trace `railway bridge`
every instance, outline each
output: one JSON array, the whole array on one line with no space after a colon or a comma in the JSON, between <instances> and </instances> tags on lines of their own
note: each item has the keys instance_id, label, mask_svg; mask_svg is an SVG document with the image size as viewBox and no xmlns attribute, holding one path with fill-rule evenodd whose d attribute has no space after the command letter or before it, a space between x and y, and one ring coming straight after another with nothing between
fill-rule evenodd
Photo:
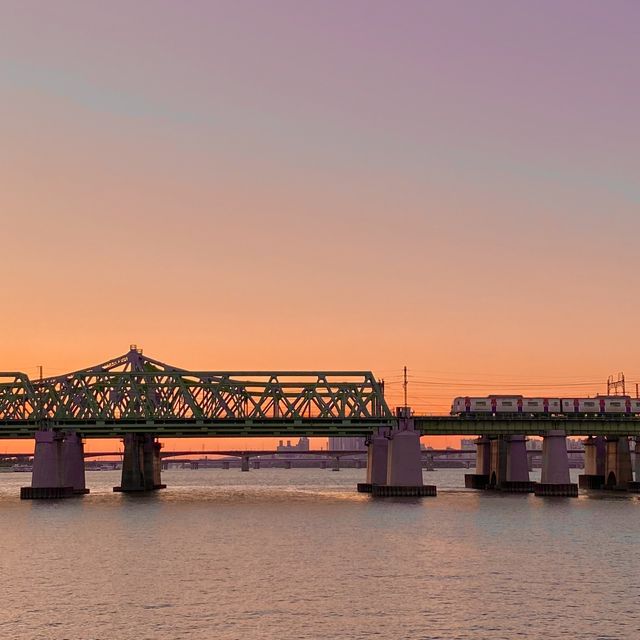
<instances>
[{"instance_id":1,"label":"railway bridge","mask_svg":"<svg viewBox=\"0 0 640 640\"><path fill-rule=\"evenodd\" d=\"M408 406L391 411L385 399L383 386L370 371L188 371L148 357L133 345L126 354L103 363L64 375L35 380L20 372L0 372L0 439L35 439L32 485L21 490L24 498L63 497L85 492L83 439L92 438L123 438L124 446L121 492L150 491L161 487L160 438L319 436L367 436L367 482L358 485L359 490L379 495L436 495L435 487L423 485L420 457L420 435L478 435L476 473L467 476L468 487L535 492L539 495L577 495L578 486L570 483L566 443L567 434L586 436L586 468L581 484L586 488L610 487L637 490L640 477L640 455L636 455L636 483L630 463L630 436L636 436L636 452L640 453L640 418L633 416L606 417L535 417L503 416L471 417L414 415ZM529 482L526 448L526 435L543 437L543 467L541 483Z\"/></svg>"}]
</instances>

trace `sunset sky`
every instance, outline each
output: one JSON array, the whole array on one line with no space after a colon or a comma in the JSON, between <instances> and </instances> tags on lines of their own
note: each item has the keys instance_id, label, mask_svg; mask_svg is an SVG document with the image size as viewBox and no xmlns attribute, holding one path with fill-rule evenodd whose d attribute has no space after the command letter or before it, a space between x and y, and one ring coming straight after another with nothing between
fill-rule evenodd
<instances>
[{"instance_id":1,"label":"sunset sky","mask_svg":"<svg viewBox=\"0 0 640 640\"><path fill-rule=\"evenodd\" d=\"M137 344L154 358L192 369L370 369L388 381L389 403L399 403L402 365L410 368L410 402L418 412L447 412L454 395L487 393L588 394L605 391L607 376L623 370L631 385L640 381L640 250L640 3L634 0L472 1L339 1L39 2L4 0L0 5L0 222L1 256L0 369L52 375L101 362Z\"/></svg>"}]
</instances>

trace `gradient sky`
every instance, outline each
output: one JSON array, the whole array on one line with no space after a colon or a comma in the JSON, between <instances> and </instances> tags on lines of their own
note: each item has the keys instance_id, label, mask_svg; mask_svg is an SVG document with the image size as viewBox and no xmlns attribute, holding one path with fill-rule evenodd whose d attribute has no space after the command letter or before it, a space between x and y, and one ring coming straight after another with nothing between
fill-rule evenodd
<instances>
[{"instance_id":1,"label":"gradient sky","mask_svg":"<svg viewBox=\"0 0 640 640\"><path fill-rule=\"evenodd\" d=\"M0 1L0 220L1 258L0 369L52 375L101 361L139 344L151 357L195 369L370 368L389 381L390 402L399 401L399 372L406 363L411 373L410 401L420 412L446 411L453 394L490 392L602 392L608 374L625 371L628 381L640 381L639 296L640 166L640 3L633 0L463 1L90 2Z\"/></svg>"}]
</instances>

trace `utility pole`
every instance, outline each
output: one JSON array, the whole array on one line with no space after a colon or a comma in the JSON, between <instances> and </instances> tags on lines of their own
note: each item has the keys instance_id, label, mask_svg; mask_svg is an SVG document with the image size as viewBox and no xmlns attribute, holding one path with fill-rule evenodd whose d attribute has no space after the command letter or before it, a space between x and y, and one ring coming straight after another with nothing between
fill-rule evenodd
<instances>
[{"instance_id":1,"label":"utility pole","mask_svg":"<svg viewBox=\"0 0 640 640\"><path fill-rule=\"evenodd\" d=\"M405 410L408 406L408 383L407 368L408 367L404 366L404 379L403 383L404 393L404 404Z\"/></svg>"}]
</instances>

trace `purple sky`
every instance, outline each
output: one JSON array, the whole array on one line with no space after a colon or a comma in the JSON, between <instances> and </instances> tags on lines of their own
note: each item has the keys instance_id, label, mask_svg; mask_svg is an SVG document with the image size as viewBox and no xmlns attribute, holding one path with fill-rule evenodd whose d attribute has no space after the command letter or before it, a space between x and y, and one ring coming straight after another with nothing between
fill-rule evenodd
<instances>
[{"instance_id":1,"label":"purple sky","mask_svg":"<svg viewBox=\"0 0 640 640\"><path fill-rule=\"evenodd\" d=\"M640 310L637 289L640 188L640 1L299 2L3 2L0 7L0 208L8 306L0 323L7 341L5 364L25 368L43 361L61 369L124 351L130 341L144 342L152 355L187 366L368 366L389 369L405 363L425 369L593 372L599 376L626 366L631 371L640 356L634 337ZM607 348L592 354L583 344L601 341Z\"/></svg>"}]
</instances>

